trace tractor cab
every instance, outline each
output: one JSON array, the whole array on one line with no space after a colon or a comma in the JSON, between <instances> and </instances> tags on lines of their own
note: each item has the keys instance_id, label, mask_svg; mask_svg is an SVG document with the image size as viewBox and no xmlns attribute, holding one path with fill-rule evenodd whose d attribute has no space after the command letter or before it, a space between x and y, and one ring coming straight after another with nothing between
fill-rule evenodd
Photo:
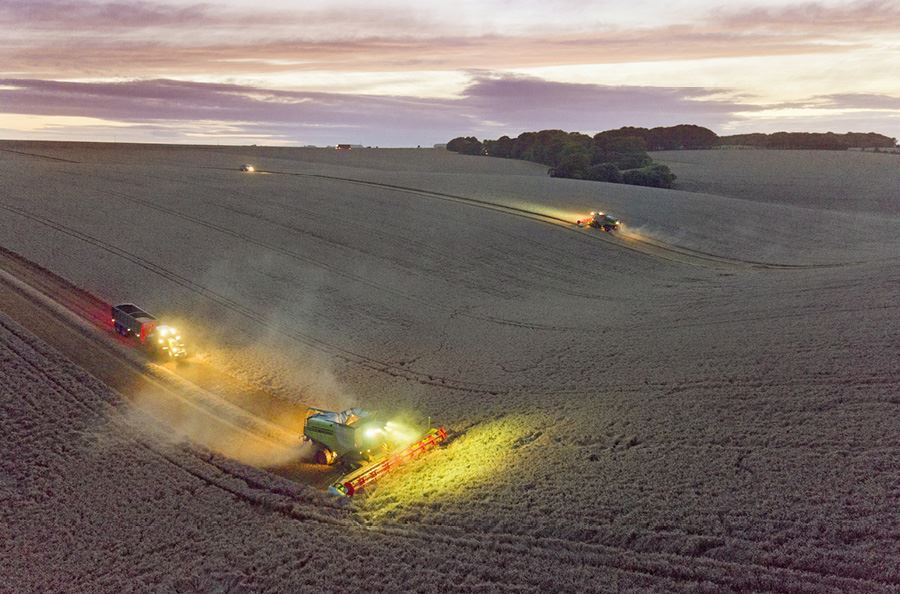
<instances>
[{"instance_id":1,"label":"tractor cab","mask_svg":"<svg viewBox=\"0 0 900 594\"><path fill-rule=\"evenodd\" d=\"M175 359L179 359L185 357L187 353L181 336L178 330L171 326L159 325L154 328L148 338L151 347L160 353L161 356Z\"/></svg>"}]
</instances>

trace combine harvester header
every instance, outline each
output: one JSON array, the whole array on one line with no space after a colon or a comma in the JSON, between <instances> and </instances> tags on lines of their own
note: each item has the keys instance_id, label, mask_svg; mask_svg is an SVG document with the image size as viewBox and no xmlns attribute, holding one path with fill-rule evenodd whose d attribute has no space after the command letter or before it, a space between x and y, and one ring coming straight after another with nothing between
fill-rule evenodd
<instances>
[{"instance_id":1,"label":"combine harvester header","mask_svg":"<svg viewBox=\"0 0 900 594\"><path fill-rule=\"evenodd\" d=\"M436 447L447 438L447 432L443 427L429 428L423 434L401 423L390 421L384 424L373 414L361 409L354 408L339 412L309 408L302 438L316 446L315 461L320 464L331 465L340 460L352 464L363 465L332 485L328 492L341 496L352 496L397 467Z\"/></svg>"},{"instance_id":2,"label":"combine harvester header","mask_svg":"<svg viewBox=\"0 0 900 594\"><path fill-rule=\"evenodd\" d=\"M361 491L368 485L376 481L397 467L410 461L436 447L447 438L447 433L444 427L430 429L423 438L411 445L399 451L389 455L386 459L361 468L345 476L329 488L329 493L336 495L350 497Z\"/></svg>"}]
</instances>

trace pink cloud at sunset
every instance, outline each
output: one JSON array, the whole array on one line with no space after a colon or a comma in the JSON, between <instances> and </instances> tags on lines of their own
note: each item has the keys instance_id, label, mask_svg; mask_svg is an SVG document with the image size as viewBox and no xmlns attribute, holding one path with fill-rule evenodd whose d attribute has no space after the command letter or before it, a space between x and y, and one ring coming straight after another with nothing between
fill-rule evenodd
<instances>
[{"instance_id":1,"label":"pink cloud at sunset","mask_svg":"<svg viewBox=\"0 0 900 594\"><path fill-rule=\"evenodd\" d=\"M444 141L459 134L510 134L547 127L592 131L624 125L669 125L689 121L721 131L771 131L781 129L900 132L900 81L894 74L900 67L900 5L886 1L789 3L772 0L724 5L700 0L675 0L664 11L655 3L639 0L630 6L601 2L585 7L569 0L541 2L461 1L453 6L391 2L273 2L264 6L240 0L211 3L149 1L0 0L1 55L0 135L19 138L122 138L180 142L227 127L224 143L262 138L281 143L331 143L344 139L368 144L411 145Z\"/></svg>"}]
</instances>

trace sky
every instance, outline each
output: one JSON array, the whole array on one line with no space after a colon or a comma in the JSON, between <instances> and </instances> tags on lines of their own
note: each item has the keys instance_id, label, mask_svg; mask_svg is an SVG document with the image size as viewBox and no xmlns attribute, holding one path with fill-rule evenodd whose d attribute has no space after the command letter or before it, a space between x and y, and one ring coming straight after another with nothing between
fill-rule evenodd
<instances>
[{"instance_id":1,"label":"sky","mask_svg":"<svg viewBox=\"0 0 900 594\"><path fill-rule=\"evenodd\" d=\"M214 144L428 146L465 134L487 139L550 127L588 133L628 125L649 127L694 122L722 134L783 131L877 132L900 138L900 0L817 1L637 0L454 0L450 2L370 0L216 0L0 0L0 138Z\"/></svg>"}]
</instances>

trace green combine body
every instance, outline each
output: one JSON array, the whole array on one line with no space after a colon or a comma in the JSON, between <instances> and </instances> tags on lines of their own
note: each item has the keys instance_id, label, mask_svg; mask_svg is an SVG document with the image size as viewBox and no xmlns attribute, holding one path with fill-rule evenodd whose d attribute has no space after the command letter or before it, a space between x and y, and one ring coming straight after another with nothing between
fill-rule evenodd
<instances>
[{"instance_id":1,"label":"green combine body","mask_svg":"<svg viewBox=\"0 0 900 594\"><path fill-rule=\"evenodd\" d=\"M375 416L361 409L353 408L340 412L334 412L310 407L307 413L303 437L307 441L312 442L317 448L315 459L317 463L329 465L340 459L352 462L365 460L386 447L387 437L382 425Z\"/></svg>"},{"instance_id":2,"label":"green combine body","mask_svg":"<svg viewBox=\"0 0 900 594\"><path fill-rule=\"evenodd\" d=\"M315 462L328 466L339 460L346 462L351 468L350 473L331 485L329 492L339 496L349 497L363 490L394 469L439 446L448 437L445 427L432 427L429 419L427 429L423 430L403 419L395 419L384 422L365 410L353 408L340 412L309 408L304 426L303 439L315 446Z\"/></svg>"}]
</instances>

